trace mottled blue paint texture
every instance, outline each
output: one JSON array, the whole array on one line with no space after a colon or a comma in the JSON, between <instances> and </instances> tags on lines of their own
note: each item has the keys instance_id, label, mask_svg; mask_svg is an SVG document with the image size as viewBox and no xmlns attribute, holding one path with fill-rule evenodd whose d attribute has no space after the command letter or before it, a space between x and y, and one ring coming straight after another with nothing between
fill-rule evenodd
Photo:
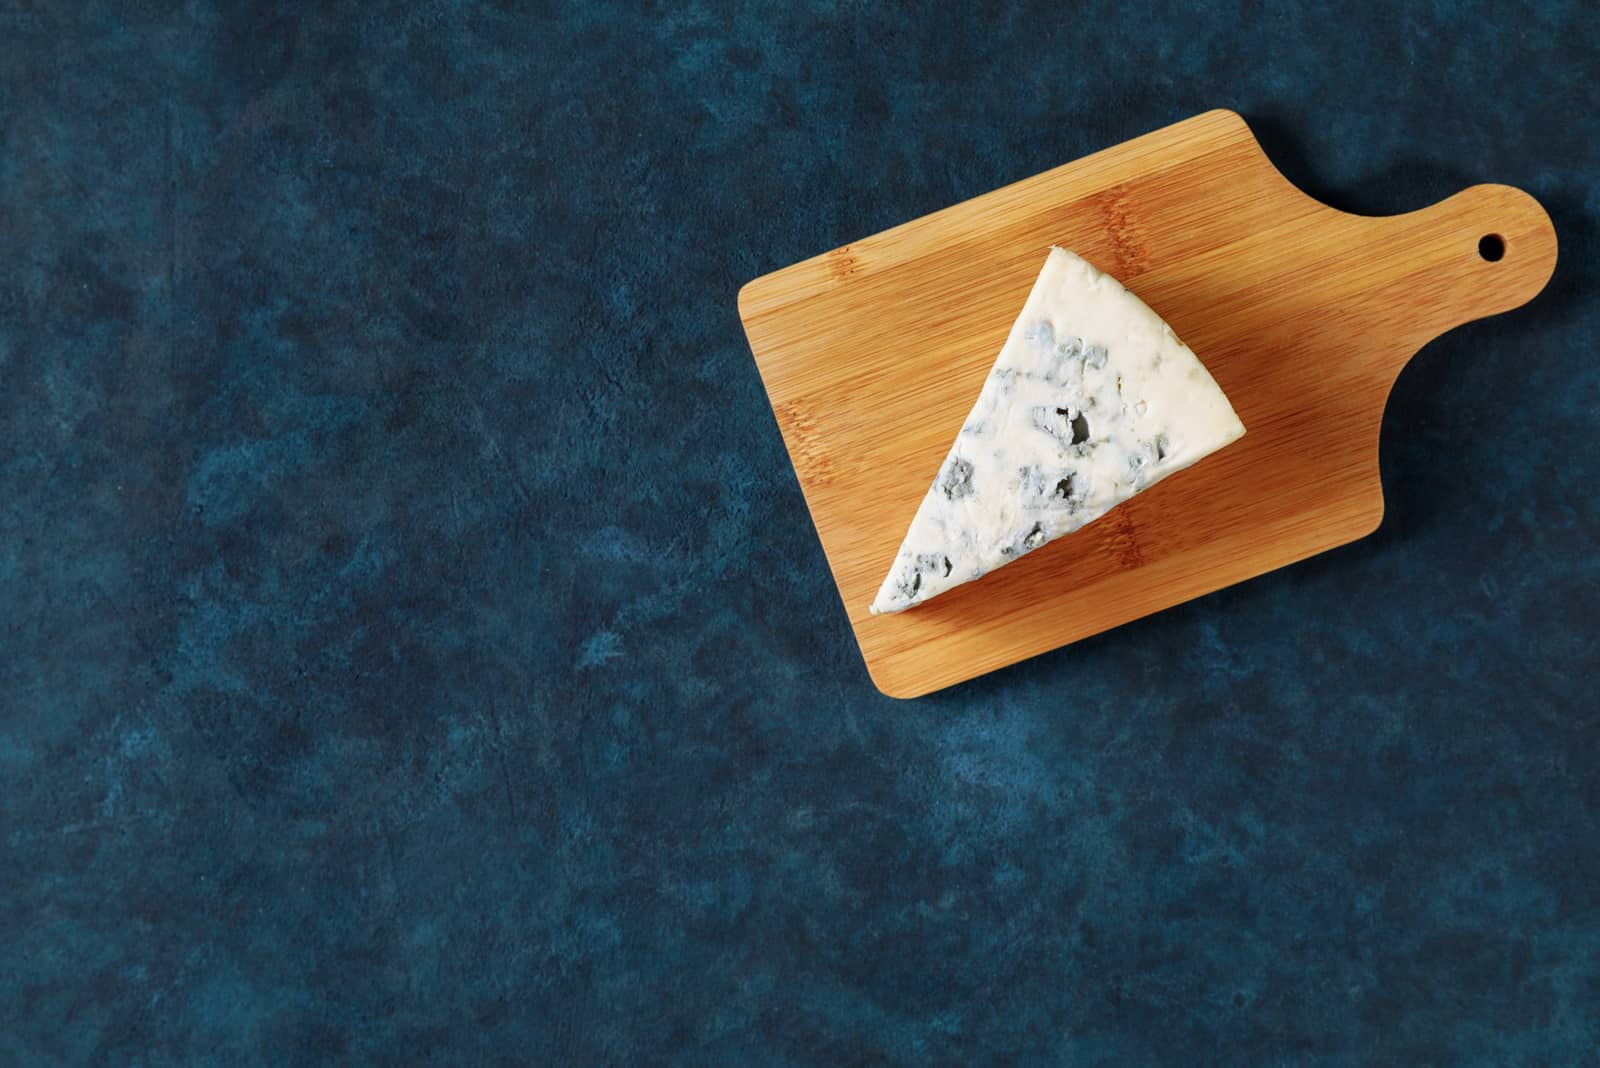
<instances>
[{"instance_id":1,"label":"mottled blue paint texture","mask_svg":"<svg viewBox=\"0 0 1600 1068\"><path fill-rule=\"evenodd\" d=\"M9 3L0 14L0 1064L305 1062L637 1064L1579 1064L1600 1045L1600 358L1599 9L1589 0L1529 4L1277 5L1003 5L914 19L871 4L639 5ZM1384 422L1384 526L1363 542L912 704L879 697L864 672L736 317L736 288L754 276L1217 105L1240 109L1289 178L1338 207L1376 214L1418 208L1479 180L1519 184L1547 204L1563 242L1556 278L1532 305L1434 342L1400 376Z\"/></svg>"}]
</instances>

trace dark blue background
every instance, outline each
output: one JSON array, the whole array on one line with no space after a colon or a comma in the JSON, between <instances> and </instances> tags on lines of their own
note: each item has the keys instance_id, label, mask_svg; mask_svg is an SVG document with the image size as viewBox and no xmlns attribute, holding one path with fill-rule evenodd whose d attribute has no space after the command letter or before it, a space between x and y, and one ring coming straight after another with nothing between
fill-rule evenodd
<instances>
[{"instance_id":1,"label":"dark blue background","mask_svg":"<svg viewBox=\"0 0 1600 1068\"><path fill-rule=\"evenodd\" d=\"M198 1059L632 1063L1576 1063L1600 1044L1600 599L1596 219L1600 212L1600 14L1593 3L1380 5L1327 15L1256 4L1034 6L920 16L847 3L785 6L595 4L531 12L484 4L238 5L11 3L0 17L0 1060L164 1064ZM1217 105L1240 109L1289 178L1338 207L1377 214L1415 209L1480 180L1519 184L1548 205L1563 244L1555 280L1530 306L1430 344L1399 378L1384 424L1388 518L1365 541L914 704L880 698L864 672L736 317L736 287L759 274Z\"/></svg>"}]
</instances>

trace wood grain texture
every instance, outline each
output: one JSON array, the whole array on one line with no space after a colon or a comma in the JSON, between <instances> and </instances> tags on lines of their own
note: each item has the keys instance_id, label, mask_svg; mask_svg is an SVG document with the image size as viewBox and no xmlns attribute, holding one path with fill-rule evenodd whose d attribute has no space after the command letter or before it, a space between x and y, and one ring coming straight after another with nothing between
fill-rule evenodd
<instances>
[{"instance_id":1,"label":"wood grain texture","mask_svg":"<svg viewBox=\"0 0 1600 1068\"><path fill-rule=\"evenodd\" d=\"M1304 195L1278 173L1238 114L1218 109L757 279L740 290L738 309L869 673L880 690L896 698L922 695L1360 538L1377 527L1384 511L1377 448L1382 409L1399 370L1421 346L1452 326L1519 306L1542 289L1554 268L1558 244L1548 215L1534 199L1513 187L1478 185L1420 211L1382 219L1343 214ZM901 614L873 617L867 609L924 494L961 426L1052 244L1072 249L1122 281L1167 320L1209 368L1248 430L1241 440L1140 494L1105 517L971 584ZM1479 240L1490 233L1504 240L1504 257L1493 263L1479 255Z\"/></svg>"}]
</instances>

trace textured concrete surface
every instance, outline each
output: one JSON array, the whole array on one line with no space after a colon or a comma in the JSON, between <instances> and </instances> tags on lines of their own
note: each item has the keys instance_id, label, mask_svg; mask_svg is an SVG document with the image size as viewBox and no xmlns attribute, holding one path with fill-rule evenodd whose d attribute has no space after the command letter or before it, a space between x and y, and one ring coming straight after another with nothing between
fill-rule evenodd
<instances>
[{"instance_id":1,"label":"textured concrete surface","mask_svg":"<svg viewBox=\"0 0 1600 1068\"><path fill-rule=\"evenodd\" d=\"M636 5L0 3L0 1063L1198 1063L1575 1064L1600 1044L1600 599L1598 214L1600 14L1594 4L1186 5L1136 15L1118 5L1023 5L913 19L868 5ZM1413 209L1479 180L1520 184L1550 207L1563 245L1556 279L1531 306L1431 344L1401 376L1385 420L1385 525L1364 542L914 704L880 698L863 671L736 318L735 289L750 277L1216 105L1238 108L1291 179L1338 207L1377 214Z\"/></svg>"}]
</instances>

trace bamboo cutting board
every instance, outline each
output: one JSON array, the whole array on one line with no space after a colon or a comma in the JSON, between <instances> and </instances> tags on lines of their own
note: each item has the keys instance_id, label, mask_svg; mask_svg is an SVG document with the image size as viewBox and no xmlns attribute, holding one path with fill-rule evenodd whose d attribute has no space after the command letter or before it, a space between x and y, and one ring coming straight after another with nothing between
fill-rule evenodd
<instances>
[{"instance_id":1,"label":"bamboo cutting board","mask_svg":"<svg viewBox=\"0 0 1600 1068\"><path fill-rule=\"evenodd\" d=\"M1382 219L1343 214L1304 195L1277 172L1237 113L1217 109L752 281L738 295L749 341L870 675L885 694L910 698L962 681L1362 537L1377 528L1383 512L1378 446L1381 413L1398 371L1422 345L1455 325L1517 307L1537 294L1552 274L1558 245L1550 219L1533 197L1507 186L1477 185L1424 210ZM920 502L961 426L1052 244L1072 249L1123 282L1163 317L1206 364L1248 430L1243 439L1159 483L1097 521L986 576L903 613L872 617L867 609Z\"/></svg>"}]
</instances>

